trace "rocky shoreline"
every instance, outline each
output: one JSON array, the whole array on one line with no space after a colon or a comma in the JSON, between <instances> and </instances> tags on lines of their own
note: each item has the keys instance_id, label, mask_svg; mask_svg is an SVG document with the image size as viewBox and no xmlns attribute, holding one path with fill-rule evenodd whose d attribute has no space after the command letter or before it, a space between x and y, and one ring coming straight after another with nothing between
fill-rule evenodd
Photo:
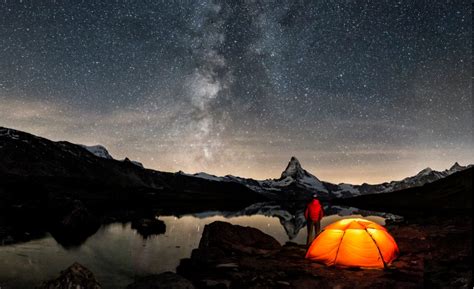
<instances>
[{"instance_id":1,"label":"rocky shoreline","mask_svg":"<svg viewBox=\"0 0 474 289\"><path fill-rule=\"evenodd\" d=\"M388 229L398 243L401 254L386 270L369 270L354 268L339 268L329 267L304 259L306 250L305 246L289 242L281 245L272 237L254 228L234 225L223 222L215 222L206 226L198 248L194 249L190 258L182 259L175 273L170 272L139 278L126 289L165 288L230 288L234 289L245 288L263 289L268 288L347 288L355 289L362 288L472 288L472 217L468 215L454 215L449 217L427 216L387 225ZM101 288L98 281L78 263L63 271L60 278L43 283L38 289L64 288Z\"/></svg>"}]
</instances>

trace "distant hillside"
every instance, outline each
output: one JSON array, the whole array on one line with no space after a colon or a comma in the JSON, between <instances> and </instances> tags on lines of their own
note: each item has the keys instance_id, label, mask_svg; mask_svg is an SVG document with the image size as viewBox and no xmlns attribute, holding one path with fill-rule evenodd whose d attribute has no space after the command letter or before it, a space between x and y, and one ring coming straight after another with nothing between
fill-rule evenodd
<instances>
[{"instance_id":1,"label":"distant hillside","mask_svg":"<svg viewBox=\"0 0 474 289\"><path fill-rule=\"evenodd\" d=\"M473 180L473 172L474 168L471 167L465 170L457 172L442 179L424 185L419 187L415 187L389 193L360 196L341 200L338 202L361 208L394 212L434 212L434 213L445 210L472 210Z\"/></svg>"},{"instance_id":2,"label":"distant hillside","mask_svg":"<svg viewBox=\"0 0 474 289\"><path fill-rule=\"evenodd\" d=\"M169 200L184 200L196 202L210 200L241 201L249 202L267 200L263 196L240 184L234 183L217 183L204 179L173 173L161 172L143 168L129 161L124 161L98 156L83 146L63 141L57 142L16 130L0 127L0 208L6 204L37 204L48 200L69 197L97 202L148 200L162 201Z\"/></svg>"}]
</instances>

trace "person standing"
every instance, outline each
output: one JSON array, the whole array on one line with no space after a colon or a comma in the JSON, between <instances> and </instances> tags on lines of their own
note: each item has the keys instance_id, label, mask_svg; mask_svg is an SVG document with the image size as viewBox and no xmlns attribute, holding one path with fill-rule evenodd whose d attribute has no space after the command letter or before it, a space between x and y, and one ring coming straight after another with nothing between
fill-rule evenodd
<instances>
[{"instance_id":1,"label":"person standing","mask_svg":"<svg viewBox=\"0 0 474 289\"><path fill-rule=\"evenodd\" d=\"M314 194L311 201L307 204L304 215L306 219L307 223L307 246L309 246L314 239L320 233L321 221L324 215L323 209L320 202L317 198L317 194ZM313 235L313 229L314 231L314 238Z\"/></svg>"}]
</instances>

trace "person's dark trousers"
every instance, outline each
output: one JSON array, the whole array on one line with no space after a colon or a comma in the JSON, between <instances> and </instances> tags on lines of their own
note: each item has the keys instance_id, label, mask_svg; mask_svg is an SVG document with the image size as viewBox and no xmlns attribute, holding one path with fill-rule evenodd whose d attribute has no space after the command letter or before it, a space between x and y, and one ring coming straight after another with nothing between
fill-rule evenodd
<instances>
[{"instance_id":1,"label":"person's dark trousers","mask_svg":"<svg viewBox=\"0 0 474 289\"><path fill-rule=\"evenodd\" d=\"M307 222L307 241L306 243L308 247L319 233L320 231L320 221L313 222L311 219L308 219ZM315 236L313 238L313 231L314 229L314 234Z\"/></svg>"}]
</instances>

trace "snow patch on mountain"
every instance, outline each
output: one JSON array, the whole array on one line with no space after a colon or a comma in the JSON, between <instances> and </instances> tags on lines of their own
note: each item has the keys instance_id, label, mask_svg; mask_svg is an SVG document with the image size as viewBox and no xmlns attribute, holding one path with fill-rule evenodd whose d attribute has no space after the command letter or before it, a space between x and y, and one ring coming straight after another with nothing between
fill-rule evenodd
<instances>
[{"instance_id":1,"label":"snow patch on mountain","mask_svg":"<svg viewBox=\"0 0 474 289\"><path fill-rule=\"evenodd\" d=\"M80 146L84 148L96 156L99 157L107 159L113 159L113 158L109 153L105 147L101 145L97 145L89 146L80 144Z\"/></svg>"},{"instance_id":2,"label":"snow patch on mountain","mask_svg":"<svg viewBox=\"0 0 474 289\"><path fill-rule=\"evenodd\" d=\"M128 162L139 167L144 168L143 164L137 161L131 160L127 157L122 161L124 162Z\"/></svg>"},{"instance_id":3,"label":"snow patch on mountain","mask_svg":"<svg viewBox=\"0 0 474 289\"><path fill-rule=\"evenodd\" d=\"M428 175L434 171L432 169L428 167L429 168L426 168L419 172L416 176L420 176L419 177Z\"/></svg>"},{"instance_id":4,"label":"snow patch on mountain","mask_svg":"<svg viewBox=\"0 0 474 289\"><path fill-rule=\"evenodd\" d=\"M141 163L137 161L131 160L131 163L142 168L144 168L144 165Z\"/></svg>"},{"instance_id":5,"label":"snow patch on mountain","mask_svg":"<svg viewBox=\"0 0 474 289\"><path fill-rule=\"evenodd\" d=\"M339 189L331 192L337 197L344 197L343 192L352 196L357 196L361 194L359 190L355 188L354 187L353 185L349 184L342 183L338 185Z\"/></svg>"},{"instance_id":6,"label":"snow patch on mountain","mask_svg":"<svg viewBox=\"0 0 474 289\"><path fill-rule=\"evenodd\" d=\"M218 177L214 175L209 174L202 172L194 174L192 176L213 181L225 181L225 178L221 177Z\"/></svg>"}]
</instances>

